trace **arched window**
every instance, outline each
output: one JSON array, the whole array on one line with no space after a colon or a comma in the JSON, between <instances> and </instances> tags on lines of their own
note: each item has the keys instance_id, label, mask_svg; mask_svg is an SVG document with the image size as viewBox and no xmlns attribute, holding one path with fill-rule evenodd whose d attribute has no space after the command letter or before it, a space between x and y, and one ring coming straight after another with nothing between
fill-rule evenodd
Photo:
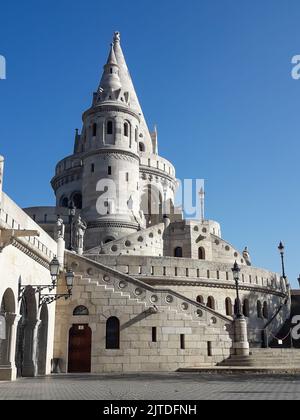
<instances>
[{"instance_id":1,"label":"arched window","mask_svg":"<svg viewBox=\"0 0 300 420\"><path fill-rule=\"evenodd\" d=\"M67 208L69 203L69 201L67 197L62 197L60 201L60 207L64 207Z\"/></svg>"},{"instance_id":2,"label":"arched window","mask_svg":"<svg viewBox=\"0 0 300 420\"><path fill-rule=\"evenodd\" d=\"M257 317L259 318L263 318L262 307L262 303L259 301L257 301Z\"/></svg>"},{"instance_id":3,"label":"arched window","mask_svg":"<svg viewBox=\"0 0 300 420\"><path fill-rule=\"evenodd\" d=\"M72 200L74 205L76 208L77 209L82 209L82 197L81 193L74 193L71 200Z\"/></svg>"},{"instance_id":4,"label":"arched window","mask_svg":"<svg viewBox=\"0 0 300 420\"><path fill-rule=\"evenodd\" d=\"M232 302L230 298L228 296L225 300L226 315L228 316L232 316L233 315L233 311Z\"/></svg>"},{"instance_id":5,"label":"arched window","mask_svg":"<svg viewBox=\"0 0 300 420\"><path fill-rule=\"evenodd\" d=\"M197 302L201 304L205 303L204 302L204 300L203 296L199 295L198 295L196 299Z\"/></svg>"},{"instance_id":6,"label":"arched window","mask_svg":"<svg viewBox=\"0 0 300 420\"><path fill-rule=\"evenodd\" d=\"M205 249L203 247L199 247L198 250L198 259L203 260L205 260Z\"/></svg>"},{"instance_id":7,"label":"arched window","mask_svg":"<svg viewBox=\"0 0 300 420\"><path fill-rule=\"evenodd\" d=\"M106 323L106 349L119 349L120 347L120 323L118 318L116 317L109 317Z\"/></svg>"},{"instance_id":8,"label":"arched window","mask_svg":"<svg viewBox=\"0 0 300 420\"><path fill-rule=\"evenodd\" d=\"M81 305L75 308L73 312L73 316L85 316L89 315L88 307L87 309L85 306Z\"/></svg>"},{"instance_id":9,"label":"arched window","mask_svg":"<svg viewBox=\"0 0 300 420\"><path fill-rule=\"evenodd\" d=\"M97 125L95 122L92 127L92 133L93 137L96 137L97 133Z\"/></svg>"},{"instance_id":10,"label":"arched window","mask_svg":"<svg viewBox=\"0 0 300 420\"><path fill-rule=\"evenodd\" d=\"M207 305L206 305L207 307L213 309L214 311L215 307L215 301L213 297L211 296L209 296L207 300Z\"/></svg>"},{"instance_id":11,"label":"arched window","mask_svg":"<svg viewBox=\"0 0 300 420\"><path fill-rule=\"evenodd\" d=\"M126 121L124 124L124 135L125 137L129 137L129 125Z\"/></svg>"},{"instance_id":12,"label":"arched window","mask_svg":"<svg viewBox=\"0 0 300 420\"><path fill-rule=\"evenodd\" d=\"M250 310L249 307L249 300L247 299L245 299L243 303L243 314L245 317L249 317Z\"/></svg>"},{"instance_id":13,"label":"arched window","mask_svg":"<svg viewBox=\"0 0 300 420\"><path fill-rule=\"evenodd\" d=\"M141 152L145 152L145 147L144 143L140 142L139 143L139 151Z\"/></svg>"},{"instance_id":14,"label":"arched window","mask_svg":"<svg viewBox=\"0 0 300 420\"><path fill-rule=\"evenodd\" d=\"M263 303L263 317L266 319L270 318L269 317L268 305L266 301Z\"/></svg>"},{"instance_id":15,"label":"arched window","mask_svg":"<svg viewBox=\"0 0 300 420\"><path fill-rule=\"evenodd\" d=\"M135 131L135 140L137 143L138 139L138 129L136 126Z\"/></svg>"},{"instance_id":16,"label":"arched window","mask_svg":"<svg viewBox=\"0 0 300 420\"><path fill-rule=\"evenodd\" d=\"M176 247L174 250L174 257L179 257L181 258L183 256L182 247Z\"/></svg>"},{"instance_id":17,"label":"arched window","mask_svg":"<svg viewBox=\"0 0 300 420\"><path fill-rule=\"evenodd\" d=\"M113 123L112 121L108 121L107 124L107 129L106 131L108 135L112 135L113 133Z\"/></svg>"}]
</instances>

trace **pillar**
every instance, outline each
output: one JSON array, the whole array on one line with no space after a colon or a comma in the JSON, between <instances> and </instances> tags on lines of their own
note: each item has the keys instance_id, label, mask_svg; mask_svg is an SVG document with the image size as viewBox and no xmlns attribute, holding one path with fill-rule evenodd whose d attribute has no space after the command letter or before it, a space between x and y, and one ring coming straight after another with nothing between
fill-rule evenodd
<instances>
[{"instance_id":1,"label":"pillar","mask_svg":"<svg viewBox=\"0 0 300 420\"><path fill-rule=\"evenodd\" d=\"M60 264L60 266L63 270L64 266L64 259L65 245L65 241L62 237L58 237L57 242L57 258Z\"/></svg>"},{"instance_id":2,"label":"pillar","mask_svg":"<svg viewBox=\"0 0 300 420\"><path fill-rule=\"evenodd\" d=\"M16 380L15 350L16 346L16 335L17 327L20 316L13 313L5 313L6 329L6 339L1 341L1 352L0 375L0 380Z\"/></svg>"},{"instance_id":3,"label":"pillar","mask_svg":"<svg viewBox=\"0 0 300 420\"><path fill-rule=\"evenodd\" d=\"M247 322L245 318L244 317L242 318L236 318L234 321L234 341L233 345L235 350L235 355L248 356L249 356L249 346L247 330Z\"/></svg>"},{"instance_id":4,"label":"pillar","mask_svg":"<svg viewBox=\"0 0 300 420\"><path fill-rule=\"evenodd\" d=\"M38 371L37 360L38 333L38 328L41 321L39 320L28 320L25 325L24 338L24 358L22 370L22 376L27 377L32 377L36 376Z\"/></svg>"}]
</instances>

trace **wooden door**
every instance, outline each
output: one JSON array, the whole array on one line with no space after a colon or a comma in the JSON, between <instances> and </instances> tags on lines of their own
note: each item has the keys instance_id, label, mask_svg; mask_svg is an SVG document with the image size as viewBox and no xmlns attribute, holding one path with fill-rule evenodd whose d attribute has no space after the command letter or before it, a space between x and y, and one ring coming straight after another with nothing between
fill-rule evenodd
<instances>
[{"instance_id":1,"label":"wooden door","mask_svg":"<svg viewBox=\"0 0 300 420\"><path fill-rule=\"evenodd\" d=\"M91 371L91 343L92 333L90 327L86 324L73 325L69 332L69 342L68 365L68 373L87 373Z\"/></svg>"}]
</instances>

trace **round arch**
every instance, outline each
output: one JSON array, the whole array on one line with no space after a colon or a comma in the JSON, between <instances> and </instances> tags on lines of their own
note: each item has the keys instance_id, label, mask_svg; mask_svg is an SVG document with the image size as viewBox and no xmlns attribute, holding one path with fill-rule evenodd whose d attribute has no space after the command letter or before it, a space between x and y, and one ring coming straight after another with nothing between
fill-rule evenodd
<instances>
[{"instance_id":1,"label":"round arch","mask_svg":"<svg viewBox=\"0 0 300 420\"><path fill-rule=\"evenodd\" d=\"M5 289L5 291L0 302L0 365L10 366L11 360L11 356L12 336L11 332L12 324L12 320L14 320L15 315L16 303L14 294L11 288Z\"/></svg>"},{"instance_id":2,"label":"round arch","mask_svg":"<svg viewBox=\"0 0 300 420\"><path fill-rule=\"evenodd\" d=\"M159 223L162 219L163 207L163 200L161 191L158 188L151 184L147 184L143 189L141 195L140 205L140 209L142 210L147 222L147 228L151 224L155 224Z\"/></svg>"}]
</instances>

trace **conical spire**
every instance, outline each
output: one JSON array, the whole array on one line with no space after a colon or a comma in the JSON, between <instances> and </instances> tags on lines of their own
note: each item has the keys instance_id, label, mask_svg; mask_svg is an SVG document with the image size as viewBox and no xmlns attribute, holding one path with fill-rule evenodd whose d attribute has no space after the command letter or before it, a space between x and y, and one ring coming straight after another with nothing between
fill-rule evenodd
<instances>
[{"instance_id":1,"label":"conical spire","mask_svg":"<svg viewBox=\"0 0 300 420\"><path fill-rule=\"evenodd\" d=\"M114 46L112 42L110 52L108 57L107 64L108 65L114 65L118 66L117 60L115 54L114 50Z\"/></svg>"},{"instance_id":2,"label":"conical spire","mask_svg":"<svg viewBox=\"0 0 300 420\"><path fill-rule=\"evenodd\" d=\"M141 127L143 131L143 141L149 144L152 150L152 142L149 130L143 114L142 109L137 96L126 62L120 43L120 33L115 31L113 39L113 43L115 55L119 68L119 75L120 79L123 89L129 92L130 102L130 107L138 113L141 119Z\"/></svg>"},{"instance_id":3,"label":"conical spire","mask_svg":"<svg viewBox=\"0 0 300 420\"><path fill-rule=\"evenodd\" d=\"M119 75L119 68L115 54L113 45L112 43L107 62L104 67L104 70L98 90L101 96L102 100L113 100L117 98L116 92L119 92L122 87Z\"/></svg>"}]
</instances>

